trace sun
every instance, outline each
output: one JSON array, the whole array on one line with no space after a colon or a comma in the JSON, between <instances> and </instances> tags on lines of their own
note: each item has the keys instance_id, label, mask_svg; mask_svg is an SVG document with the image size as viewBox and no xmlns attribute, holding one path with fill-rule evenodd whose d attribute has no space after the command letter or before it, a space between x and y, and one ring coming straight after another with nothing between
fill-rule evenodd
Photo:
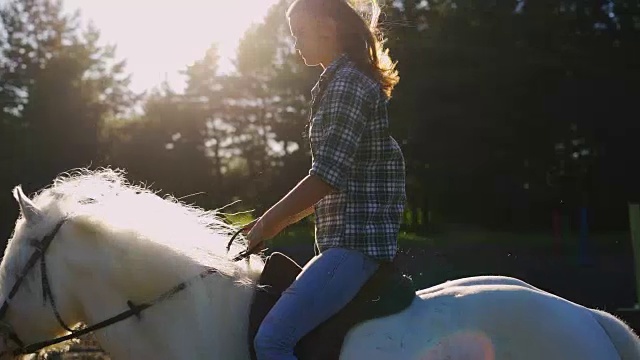
<instances>
[{"instance_id":1,"label":"sun","mask_svg":"<svg viewBox=\"0 0 640 360\"><path fill-rule=\"evenodd\" d=\"M127 69L132 75L132 90L141 91L156 86L166 80L175 88L179 90L184 86L184 79L178 72L204 55L206 50L214 43L218 43L221 59L221 72L227 72L232 69L231 60L235 55L238 42L245 31L252 23L260 22L266 14L268 9L277 0L183 0L179 1L121 0L99 1L75 0L66 0L64 4L67 11L81 10L83 21L92 21L101 32L102 43L116 44L117 48L116 54L118 58L127 60Z\"/></svg>"}]
</instances>

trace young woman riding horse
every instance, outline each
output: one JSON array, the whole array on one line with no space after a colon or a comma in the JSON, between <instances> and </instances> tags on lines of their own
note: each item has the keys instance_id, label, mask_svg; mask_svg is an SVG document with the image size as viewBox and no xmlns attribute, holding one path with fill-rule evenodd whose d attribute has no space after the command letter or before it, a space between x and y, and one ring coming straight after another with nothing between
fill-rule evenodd
<instances>
[{"instance_id":1,"label":"young woman riding horse","mask_svg":"<svg viewBox=\"0 0 640 360\"><path fill-rule=\"evenodd\" d=\"M308 175L283 198L249 227L249 247L253 248L276 235L285 227L313 213L316 218L316 241L321 253L307 263L302 272L267 315L255 339L257 359L294 359L294 345L307 333L345 306L378 268L379 262L393 260L396 254L398 232L405 200L405 172L403 155L397 143L388 133L389 123L387 103L399 78L395 67L384 50L376 29L375 17L369 25L345 0L298 0L293 3L287 13L291 32L296 41L296 48L308 66L321 66L324 70L312 91L313 101L309 132L313 160Z\"/></svg>"}]
</instances>

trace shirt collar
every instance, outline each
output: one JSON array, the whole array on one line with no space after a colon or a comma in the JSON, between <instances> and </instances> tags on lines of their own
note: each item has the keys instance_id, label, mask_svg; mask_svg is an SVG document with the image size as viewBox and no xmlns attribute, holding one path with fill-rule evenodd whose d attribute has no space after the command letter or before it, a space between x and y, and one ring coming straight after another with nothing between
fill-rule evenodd
<instances>
[{"instance_id":1,"label":"shirt collar","mask_svg":"<svg viewBox=\"0 0 640 360\"><path fill-rule=\"evenodd\" d=\"M323 80L327 78L332 76L336 71L348 61L348 56L344 53L342 53L331 62L323 72L320 76L320 79Z\"/></svg>"},{"instance_id":2,"label":"shirt collar","mask_svg":"<svg viewBox=\"0 0 640 360\"><path fill-rule=\"evenodd\" d=\"M348 57L344 52L337 57L329 64L321 74L317 82L312 90L312 95L315 97L320 91L321 87L325 85L326 80L331 78L338 70L340 68L347 63Z\"/></svg>"}]
</instances>

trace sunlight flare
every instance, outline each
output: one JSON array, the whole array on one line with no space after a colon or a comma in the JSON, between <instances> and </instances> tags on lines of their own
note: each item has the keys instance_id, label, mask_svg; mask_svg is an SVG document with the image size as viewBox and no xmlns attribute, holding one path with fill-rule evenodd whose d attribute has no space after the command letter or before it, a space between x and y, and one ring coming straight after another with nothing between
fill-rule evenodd
<instances>
[{"instance_id":1,"label":"sunlight flare","mask_svg":"<svg viewBox=\"0 0 640 360\"><path fill-rule=\"evenodd\" d=\"M146 90L157 85L166 80L175 88L181 90L184 85L184 79L178 72L204 55L213 42L218 44L221 57L221 72L227 72L233 69L232 64L238 41L250 25L261 21L275 0L252 0L230 1L197 0L169 1L163 2L115 0L106 2L79 0L65 0L65 7L70 12L79 8L83 22L92 21L101 32L103 44L117 44L117 58L127 60L127 69L132 75L132 88L136 91Z\"/></svg>"}]
</instances>

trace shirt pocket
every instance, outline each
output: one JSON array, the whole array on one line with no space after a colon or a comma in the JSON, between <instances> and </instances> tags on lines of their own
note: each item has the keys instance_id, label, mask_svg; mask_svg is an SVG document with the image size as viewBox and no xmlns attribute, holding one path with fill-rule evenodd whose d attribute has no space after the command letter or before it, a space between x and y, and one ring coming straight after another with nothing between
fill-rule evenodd
<instances>
[{"instance_id":1,"label":"shirt pocket","mask_svg":"<svg viewBox=\"0 0 640 360\"><path fill-rule=\"evenodd\" d=\"M322 117L324 112L318 110L313 116L310 123L309 130L309 139L313 150L318 147L326 138L326 133L324 130L324 126Z\"/></svg>"}]
</instances>

